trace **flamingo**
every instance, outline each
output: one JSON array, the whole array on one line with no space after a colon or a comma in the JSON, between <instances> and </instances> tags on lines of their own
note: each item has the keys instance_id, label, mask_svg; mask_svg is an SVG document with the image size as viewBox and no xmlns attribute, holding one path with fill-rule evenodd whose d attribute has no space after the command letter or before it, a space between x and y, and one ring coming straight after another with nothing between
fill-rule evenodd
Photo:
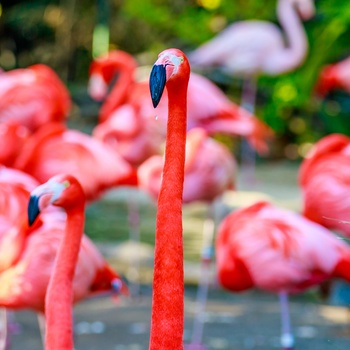
<instances>
[{"instance_id":1,"label":"flamingo","mask_svg":"<svg viewBox=\"0 0 350 350\"><path fill-rule=\"evenodd\" d=\"M93 135L113 145L121 155L135 166L140 164L151 155L160 152L159 144L165 139L165 134L167 114L167 98L166 91L155 112L150 102L149 93L146 82L137 82L135 77L136 62L132 56L122 51L113 51L100 57L93 62L90 69L89 91L91 96L99 100L106 94L115 74L120 73L119 78L100 109L99 124L95 129ZM202 127L210 133L223 133L233 135L241 135L245 137L262 153L267 151L266 141L272 134L271 130L262 122L230 101L218 87L205 77L191 73L188 89L188 129L196 127Z\"/></svg>"},{"instance_id":2,"label":"flamingo","mask_svg":"<svg viewBox=\"0 0 350 350\"><path fill-rule=\"evenodd\" d=\"M205 67L221 66L229 75L239 75L249 78L259 74L276 75L282 74L290 71L296 68L302 63L306 56L308 48L308 44L304 29L300 21L300 17L304 20L311 18L314 14L315 8L312 0L278 0L277 14L280 23L285 32L283 34L276 25L270 22L254 20L236 22L229 26L215 37L195 50L188 56L192 66ZM284 35L287 38L288 46L285 45Z\"/></svg>"},{"instance_id":3,"label":"flamingo","mask_svg":"<svg viewBox=\"0 0 350 350\"><path fill-rule=\"evenodd\" d=\"M207 132L200 128L196 128L187 132L186 145L185 175L183 197L183 203L191 203L197 201L211 202L220 195L227 189L233 189L236 170L236 162L228 149L222 144L207 136ZM161 184L161 177L164 161L163 156L155 155L147 160L138 167L138 186L150 194L152 198L156 200L158 198Z\"/></svg>"},{"instance_id":4,"label":"flamingo","mask_svg":"<svg viewBox=\"0 0 350 350\"><path fill-rule=\"evenodd\" d=\"M318 94L324 96L330 91L338 88L347 92L350 93L350 57L334 64L330 64L325 66L321 71L318 80L316 84L316 90Z\"/></svg>"},{"instance_id":5,"label":"flamingo","mask_svg":"<svg viewBox=\"0 0 350 350\"><path fill-rule=\"evenodd\" d=\"M84 190L75 177L64 174L60 174L53 177L47 182L34 189L31 193L28 208L28 215L29 225L33 224L40 212L50 204L61 207L67 212L67 218L64 229L55 236L55 224L51 228L44 227L41 235L37 233L30 242L17 270L11 271L9 277L15 277L19 273L18 268L22 269L22 277L11 288L16 301L21 301L31 307L40 310L45 310L46 325L45 350L73 350L72 309L72 303L101 287L105 290L113 288L120 290L125 288L121 280L103 260L100 255L96 255L96 250L89 240L82 241L83 235L85 199ZM60 244L57 250L57 238ZM26 293L20 292L25 287ZM108 276L110 284L106 283ZM16 303L11 306L16 308ZM52 254L52 248L56 254Z\"/></svg>"},{"instance_id":6,"label":"flamingo","mask_svg":"<svg viewBox=\"0 0 350 350\"><path fill-rule=\"evenodd\" d=\"M154 260L153 293L150 342L150 350L166 349L173 350L183 350L184 312L184 285L182 219L182 199L184 176L186 135L186 124L187 90L190 73L190 67L187 59L182 51L172 48L160 53L157 60L153 66L150 77L150 89L153 104L155 108L161 99L164 89L166 85L168 96L168 115L166 143L162 182L158 203L156 222L155 253Z\"/></svg>"},{"instance_id":7,"label":"flamingo","mask_svg":"<svg viewBox=\"0 0 350 350\"><path fill-rule=\"evenodd\" d=\"M200 67L205 68L219 66L228 74L232 76L240 76L244 78L241 106L247 109L250 113L254 113L256 93L256 79L258 75L263 74L273 76L285 73L295 69L303 63L308 50L308 44L305 32L299 18L306 20L312 17L315 11L313 0L278 0L277 14L280 23L285 32L281 32L278 26L270 22L254 20L236 22L229 26L212 39L189 54L189 59L193 67ZM242 148L243 168L247 170L247 178L253 178L253 172L255 165L255 156L253 150L243 142ZM286 47L284 36L288 43Z\"/></svg>"},{"instance_id":8,"label":"flamingo","mask_svg":"<svg viewBox=\"0 0 350 350\"><path fill-rule=\"evenodd\" d=\"M207 136L207 132L199 128L194 128L187 132L186 143L186 150L185 171L183 195L183 203L192 203L196 201L203 201L209 204L208 214L215 210L213 206L215 200L227 190L234 188L234 181L236 170L236 162L227 148L222 144ZM203 227L203 244L201 256L202 277L198 288L197 299L197 308L191 345L198 347L201 339L203 327L199 317L202 310L204 309L207 297L208 281L210 264L212 259L212 244L214 233L214 218L208 216ZM154 199L158 198L161 182L161 174L164 162L163 156L155 155L147 160L138 168L139 188L144 190L150 194Z\"/></svg>"},{"instance_id":9,"label":"flamingo","mask_svg":"<svg viewBox=\"0 0 350 350\"><path fill-rule=\"evenodd\" d=\"M290 327L287 300L288 293L301 292L330 278L337 277L350 281L350 249L346 243L341 241L325 228L296 213L276 207L263 201L231 213L222 222L217 232L216 249L218 279L224 288L234 292L244 291L254 287L279 294L282 308L282 333L281 342L284 349L293 349L294 341Z\"/></svg>"},{"instance_id":10,"label":"flamingo","mask_svg":"<svg viewBox=\"0 0 350 350\"><path fill-rule=\"evenodd\" d=\"M303 214L308 218L330 229L334 229L345 236L350 237L350 225L344 221L349 219L350 204L348 194L350 187L350 138L341 134L331 134L324 137L317 142L303 161L300 167L299 174L299 183L302 190L303 202Z\"/></svg>"},{"instance_id":11,"label":"flamingo","mask_svg":"<svg viewBox=\"0 0 350 350\"><path fill-rule=\"evenodd\" d=\"M113 186L131 183L135 184L136 174L132 167L109 147L98 140L84 133L77 130L68 129L60 123L51 123L42 127L27 140L20 155L16 159L14 167L30 174L37 179L41 183L46 181L51 177L64 171L75 175L83 187L88 200L96 199L107 189Z\"/></svg>"},{"instance_id":12,"label":"flamingo","mask_svg":"<svg viewBox=\"0 0 350 350\"><path fill-rule=\"evenodd\" d=\"M65 121L70 110L71 102L69 92L55 72L49 66L42 64L36 64L26 68L15 69L7 72L0 72L0 122L17 121L31 132L33 132L43 125L52 121L61 122Z\"/></svg>"}]
</instances>

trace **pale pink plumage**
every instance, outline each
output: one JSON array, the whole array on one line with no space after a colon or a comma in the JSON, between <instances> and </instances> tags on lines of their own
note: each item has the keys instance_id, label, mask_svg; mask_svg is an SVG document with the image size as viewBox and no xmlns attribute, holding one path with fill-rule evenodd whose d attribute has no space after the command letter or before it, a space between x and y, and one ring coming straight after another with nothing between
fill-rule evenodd
<instances>
[{"instance_id":1,"label":"pale pink plumage","mask_svg":"<svg viewBox=\"0 0 350 350\"><path fill-rule=\"evenodd\" d=\"M236 164L234 159L226 147L213 139L209 138L205 130L197 128L191 130L187 133L185 171L185 175L183 197L183 202L188 203L196 201L212 201L226 190L234 188L234 181L236 170ZM155 155L144 162L138 169L139 187L149 193L154 199L158 198L161 182L161 176L164 163L163 156Z\"/></svg>"},{"instance_id":2,"label":"pale pink plumage","mask_svg":"<svg viewBox=\"0 0 350 350\"><path fill-rule=\"evenodd\" d=\"M43 127L30 137L15 163L15 167L24 171L38 179L41 183L46 181L54 175L64 171L68 173L74 174L81 183L88 199L96 199L102 192L111 187L123 184L134 184L136 176L130 165L107 145L96 139L80 131L68 129L64 126L58 123L51 123Z\"/></svg>"},{"instance_id":3,"label":"pale pink plumage","mask_svg":"<svg viewBox=\"0 0 350 350\"><path fill-rule=\"evenodd\" d=\"M277 26L269 22L252 20L233 23L212 39L198 48L189 55L189 59L193 66L204 67L208 67L221 66L228 74L250 77L257 74L278 75L292 70L298 67L304 61L308 48L308 44L304 30L299 18L308 19L314 14L314 5L312 0L279 0L278 3L277 13L279 21L285 32L283 34ZM284 36L286 37L287 45L285 44Z\"/></svg>"},{"instance_id":4,"label":"pale pink plumage","mask_svg":"<svg viewBox=\"0 0 350 350\"><path fill-rule=\"evenodd\" d=\"M338 230L343 234L350 237L350 224L343 221L350 221L350 198L348 194L350 189L350 138L341 134L331 134L318 141L304 160L301 165L299 173L299 182L302 190L303 200L303 212L306 217L328 228Z\"/></svg>"}]
</instances>

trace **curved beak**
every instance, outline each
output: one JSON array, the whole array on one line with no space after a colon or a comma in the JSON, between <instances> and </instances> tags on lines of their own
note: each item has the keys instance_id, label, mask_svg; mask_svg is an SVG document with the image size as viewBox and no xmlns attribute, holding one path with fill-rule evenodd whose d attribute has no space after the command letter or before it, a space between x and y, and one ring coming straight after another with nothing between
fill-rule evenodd
<instances>
[{"instance_id":1,"label":"curved beak","mask_svg":"<svg viewBox=\"0 0 350 350\"><path fill-rule=\"evenodd\" d=\"M42 209L53 203L57 199L59 198L62 192L65 188L65 184L50 180L49 181L41 185L36 188L31 192L28 207L28 222L30 227L34 222Z\"/></svg>"},{"instance_id":2,"label":"curved beak","mask_svg":"<svg viewBox=\"0 0 350 350\"><path fill-rule=\"evenodd\" d=\"M166 70L164 65L160 64L155 64L152 69L149 82L152 101L154 107L155 109L158 105L160 100L163 93L166 82Z\"/></svg>"},{"instance_id":3,"label":"curved beak","mask_svg":"<svg viewBox=\"0 0 350 350\"><path fill-rule=\"evenodd\" d=\"M28 206L28 220L29 226L32 226L38 216L40 212L39 204L40 196L32 195L31 194Z\"/></svg>"}]
</instances>

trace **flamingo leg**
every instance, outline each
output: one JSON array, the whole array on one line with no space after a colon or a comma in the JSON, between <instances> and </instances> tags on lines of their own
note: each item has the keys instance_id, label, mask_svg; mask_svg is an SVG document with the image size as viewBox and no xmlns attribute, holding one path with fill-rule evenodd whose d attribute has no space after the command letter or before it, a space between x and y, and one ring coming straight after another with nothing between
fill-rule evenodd
<instances>
[{"instance_id":1,"label":"flamingo leg","mask_svg":"<svg viewBox=\"0 0 350 350\"><path fill-rule=\"evenodd\" d=\"M8 323L8 313L6 309L7 308L0 308L0 350L5 350L10 349L10 337Z\"/></svg>"},{"instance_id":2,"label":"flamingo leg","mask_svg":"<svg viewBox=\"0 0 350 350\"><path fill-rule=\"evenodd\" d=\"M45 340L46 326L46 322L45 315L42 313L37 313L37 317L39 328L40 333L43 346L44 349L45 347Z\"/></svg>"},{"instance_id":3,"label":"flamingo leg","mask_svg":"<svg viewBox=\"0 0 350 350\"><path fill-rule=\"evenodd\" d=\"M246 139L242 139L241 148L241 153L242 173L244 174L244 178L249 186L255 184L255 167L256 157L254 149L251 146ZM249 112L254 113L255 108L256 92L257 88L256 84L256 80L254 77L250 77L243 80L243 88L241 102L241 107L249 111Z\"/></svg>"},{"instance_id":4,"label":"flamingo leg","mask_svg":"<svg viewBox=\"0 0 350 350\"><path fill-rule=\"evenodd\" d=\"M137 195L133 189L129 191L129 195L127 201L128 214L129 236L130 241L139 244L140 240L140 217L139 208L137 200ZM131 274L134 278L128 280L133 283L129 284L130 295L133 297L137 297L140 293L139 276L139 260L137 257L134 259L132 259L132 263L129 269Z\"/></svg>"},{"instance_id":5,"label":"flamingo leg","mask_svg":"<svg viewBox=\"0 0 350 350\"><path fill-rule=\"evenodd\" d=\"M201 255L201 265L199 287L198 285L196 300L196 307L194 319L192 338L190 344L185 345L185 350L205 350L208 348L202 344L201 344L204 326L203 323L203 315L206 306L208 293L210 276L210 268L213 256L213 244L215 229L215 201L208 206L207 216L203 225L203 239Z\"/></svg>"},{"instance_id":6,"label":"flamingo leg","mask_svg":"<svg viewBox=\"0 0 350 350\"><path fill-rule=\"evenodd\" d=\"M294 347L294 338L291 329L290 315L289 311L288 298L288 294L286 291L282 291L279 293L279 297L281 309L281 320L282 326L281 343L283 350L292 350Z\"/></svg>"}]
</instances>

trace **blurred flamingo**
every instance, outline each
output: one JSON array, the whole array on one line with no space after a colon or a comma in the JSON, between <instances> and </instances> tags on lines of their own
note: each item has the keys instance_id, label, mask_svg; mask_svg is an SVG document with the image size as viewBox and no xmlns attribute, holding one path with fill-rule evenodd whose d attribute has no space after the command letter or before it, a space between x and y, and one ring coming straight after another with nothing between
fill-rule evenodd
<instances>
[{"instance_id":1,"label":"blurred flamingo","mask_svg":"<svg viewBox=\"0 0 350 350\"><path fill-rule=\"evenodd\" d=\"M178 350L183 349L184 316L184 284L182 218L182 200L185 160L187 88L190 72L189 62L183 52L177 49L167 49L160 53L157 60L153 66L150 77L150 88L153 105L157 107L166 86L168 94L168 118L164 165L163 169L162 182L159 196L156 223L153 284L153 294L150 341L149 350L167 349Z\"/></svg>"},{"instance_id":2,"label":"blurred flamingo","mask_svg":"<svg viewBox=\"0 0 350 350\"><path fill-rule=\"evenodd\" d=\"M106 263L91 242L83 234L85 197L83 188L76 179L70 175L61 174L55 176L31 192L28 208L28 214L29 224L32 225L39 214L46 207L51 204L64 208L67 214L67 218L62 226L57 227L57 221L46 222L44 226L34 235L30 236L26 249L17 265L11 270L7 270L0 276L0 280L12 279L12 283L7 285L6 293L8 306L13 308L26 306L40 311L45 311L46 325L45 350L73 350L72 303L77 301L96 291L116 289L120 291L126 288L119 277Z\"/></svg>"},{"instance_id":3,"label":"blurred flamingo","mask_svg":"<svg viewBox=\"0 0 350 350\"><path fill-rule=\"evenodd\" d=\"M207 136L207 132L199 128L194 128L187 133L186 144L185 173L183 195L183 203L192 203L196 201L203 201L209 204L208 214L203 227L203 242L201 256L201 277L198 289L197 298L197 303L193 334L191 344L199 350L199 345L201 341L203 327L200 317L205 307L209 280L209 272L212 259L213 243L215 224L214 201L227 190L234 188L236 168L236 163L229 150L222 144ZM155 155L144 162L138 169L139 187L149 193L154 199L158 199L161 183L161 175L164 163L163 157L159 155Z\"/></svg>"},{"instance_id":4,"label":"blurred flamingo","mask_svg":"<svg viewBox=\"0 0 350 350\"><path fill-rule=\"evenodd\" d=\"M325 228L293 212L278 208L266 202L259 202L251 206L233 212L225 218L218 229L216 246L217 269L219 281L226 289L235 292L243 291L255 287L279 294L282 311L282 333L281 342L284 349L293 349L294 341L290 326L287 298L288 293L301 292L330 278L337 277L350 281L350 249L346 243L341 241Z\"/></svg>"},{"instance_id":5,"label":"blurred flamingo","mask_svg":"<svg viewBox=\"0 0 350 350\"><path fill-rule=\"evenodd\" d=\"M238 75L250 78L259 74L276 75L283 74L296 68L302 63L306 56L308 48L308 44L305 32L299 18L306 20L310 18L314 15L314 5L312 0L278 0L277 15L280 23L285 32L281 32L278 26L270 22L254 20L236 22L229 26L211 40L199 47L189 55L190 62L193 66L202 67L209 67L220 66L229 74L234 76ZM286 46L284 35L289 45Z\"/></svg>"},{"instance_id":6,"label":"blurred flamingo","mask_svg":"<svg viewBox=\"0 0 350 350\"><path fill-rule=\"evenodd\" d=\"M29 227L26 213L30 196L30 192L40 184L34 178L18 170L4 167L0 167L0 278L1 282L0 293L0 306L13 309L31 308L39 312L43 312L44 297L59 244L64 231L65 219L64 213L58 208L53 208L44 212L34 225ZM78 266L75 279L74 286L77 301L84 297L98 292L113 291L113 281L119 278L104 261L101 255L89 239L83 235L81 252L79 254ZM5 325L7 320L6 313L2 311L2 317ZM1 340L4 344L8 334L4 334ZM42 326L42 320L39 314L39 321Z\"/></svg>"},{"instance_id":7,"label":"blurred flamingo","mask_svg":"<svg viewBox=\"0 0 350 350\"><path fill-rule=\"evenodd\" d=\"M228 189L233 189L236 170L236 162L228 149L222 144L209 137L206 131L200 128L196 128L187 132L186 145L185 175L183 197L183 203L191 203L197 201L204 201L210 203ZM139 187L149 193L154 200L158 199L162 181L161 176L164 163L164 158L160 155L155 155L147 160L138 167L138 179Z\"/></svg>"},{"instance_id":8,"label":"blurred flamingo","mask_svg":"<svg viewBox=\"0 0 350 350\"><path fill-rule=\"evenodd\" d=\"M236 22L226 28L215 37L192 52L189 57L192 66L205 68L219 66L228 74L236 77L240 76L244 78L241 106L254 114L255 109L256 89L256 79L259 74L278 75L291 71L302 64L308 51L308 44L305 32L299 18L306 20L312 17L315 11L313 0L278 0L277 15L284 32L282 33L279 27L272 23L264 21L252 20ZM252 180L255 166L255 156L249 145L242 143L242 166L247 172L246 176Z\"/></svg>"},{"instance_id":9,"label":"blurred flamingo","mask_svg":"<svg viewBox=\"0 0 350 350\"><path fill-rule=\"evenodd\" d=\"M334 64L330 64L325 66L321 71L319 75L319 78L316 84L316 92L322 96L324 96L330 91L334 89L340 89L345 91L350 94L350 57Z\"/></svg>"},{"instance_id":10,"label":"blurred flamingo","mask_svg":"<svg viewBox=\"0 0 350 350\"><path fill-rule=\"evenodd\" d=\"M28 139L23 148L14 165L15 167L32 175L41 183L46 181L52 176L65 171L65 172L75 174L83 187L88 200L97 199L102 192L114 186L124 184L134 184L136 180L136 174L130 165L117 154L107 145L96 139L84 133L77 130L68 129L63 125L59 123L51 123L42 127Z\"/></svg>"},{"instance_id":11,"label":"blurred flamingo","mask_svg":"<svg viewBox=\"0 0 350 350\"><path fill-rule=\"evenodd\" d=\"M29 67L16 69L6 72L2 71L0 74L0 122L16 121L31 132L35 131L41 126L53 121L61 122L65 121L70 110L71 102L69 92L57 75L49 66L42 64L37 64Z\"/></svg>"},{"instance_id":12,"label":"blurred flamingo","mask_svg":"<svg viewBox=\"0 0 350 350\"><path fill-rule=\"evenodd\" d=\"M89 91L91 96L99 100L107 94L108 88L116 74L120 74L119 78L113 87L105 102L101 107L99 119L100 123L93 132L95 136L114 146L123 157L134 165L138 165L152 154L159 153L160 145L165 138L167 114L167 96L166 91L156 110L151 105L148 87L146 82L137 82L135 76L136 62L132 56L122 51L113 51L100 57L93 62L90 69ZM202 127L210 133L222 133L247 137L254 147L264 153L267 149L266 141L272 134L271 130L262 122L237 106L226 97L223 92L206 78L196 74L191 74L188 89L188 123L187 128Z\"/></svg>"},{"instance_id":13,"label":"blurred flamingo","mask_svg":"<svg viewBox=\"0 0 350 350\"><path fill-rule=\"evenodd\" d=\"M350 203L348 194L350 190L350 138L341 134L331 134L320 139L313 147L310 152L301 164L299 174L299 183L302 189L303 201L303 214L308 218L330 229L335 229L341 234L350 237L350 226L346 221L350 221L349 215L350 211Z\"/></svg>"}]
</instances>

